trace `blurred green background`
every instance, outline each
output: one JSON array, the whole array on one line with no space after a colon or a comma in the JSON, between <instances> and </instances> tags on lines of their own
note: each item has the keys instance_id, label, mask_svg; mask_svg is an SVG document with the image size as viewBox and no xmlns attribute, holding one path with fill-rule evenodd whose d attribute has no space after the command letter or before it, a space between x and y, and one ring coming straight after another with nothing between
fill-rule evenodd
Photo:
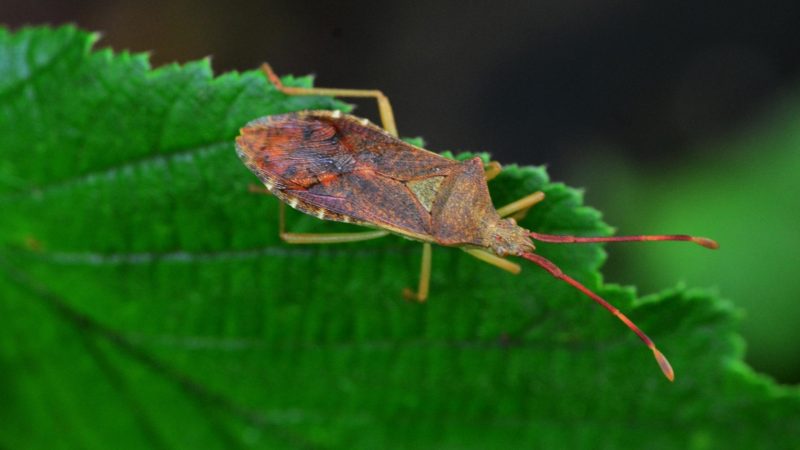
<instances>
[{"instance_id":1,"label":"blurred green background","mask_svg":"<svg viewBox=\"0 0 800 450\"><path fill-rule=\"evenodd\" d=\"M743 309L748 362L786 383L800 382L800 300L800 277L786 276L798 268L796 221L800 200L796 175L800 151L796 134L800 86L800 3L792 1L722 2L515 1L479 6L435 0L411 7L403 2L375 1L331 2L170 0L154 4L132 1L55 1L1 0L0 23L11 25L70 22L104 33L100 46L150 52L154 65L211 56L216 71L249 69L268 59L280 73L317 73L322 86L380 88L390 95L402 134L424 136L432 148L492 152L499 161L547 165L552 178L586 189L588 203L600 209L620 233L686 232L717 237L723 248L717 255L690 257L668 244L614 246L605 271L608 280L639 285L645 293L686 280L690 285L713 286ZM374 117L374 106L366 102L358 112Z\"/></svg>"}]
</instances>

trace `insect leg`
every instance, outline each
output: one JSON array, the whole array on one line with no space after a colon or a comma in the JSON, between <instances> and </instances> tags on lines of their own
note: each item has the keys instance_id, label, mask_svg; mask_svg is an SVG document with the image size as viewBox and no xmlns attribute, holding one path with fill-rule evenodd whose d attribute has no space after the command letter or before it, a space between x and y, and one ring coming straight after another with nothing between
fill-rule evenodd
<instances>
[{"instance_id":1,"label":"insect leg","mask_svg":"<svg viewBox=\"0 0 800 450\"><path fill-rule=\"evenodd\" d=\"M482 261L496 266L513 274L519 274L522 268L519 265L508 260L500 257L494 254L481 249L476 249L464 248L463 250L474 257Z\"/></svg>"},{"instance_id":2,"label":"insect leg","mask_svg":"<svg viewBox=\"0 0 800 450\"><path fill-rule=\"evenodd\" d=\"M293 233L285 231L285 205L280 202L279 209L279 235L281 239L290 244L318 244L341 243L353 242L369 240L383 237L389 234L388 232L381 230L341 233Z\"/></svg>"},{"instance_id":3,"label":"insect leg","mask_svg":"<svg viewBox=\"0 0 800 450\"><path fill-rule=\"evenodd\" d=\"M350 89L324 88L309 88L287 87L283 85L279 78L268 64L264 63L262 66L262 70L273 85L280 91L288 95L312 95L325 96L348 97L371 97L376 99L382 122L384 129L394 136L398 136L397 130L392 109L388 99L380 90Z\"/></svg>"},{"instance_id":4,"label":"insect leg","mask_svg":"<svg viewBox=\"0 0 800 450\"><path fill-rule=\"evenodd\" d=\"M288 243L295 244L308 244L339 243L354 242L368 240L383 237L390 233L380 230L344 233L291 233L285 231L285 204L281 202L279 205L279 235L281 239ZM267 189L258 185L250 184L247 189L252 193L258 194L271 195L271 192Z\"/></svg>"},{"instance_id":5,"label":"insect leg","mask_svg":"<svg viewBox=\"0 0 800 450\"><path fill-rule=\"evenodd\" d=\"M491 180L501 173L502 167L499 162L494 161L490 161L485 168L485 177L487 182Z\"/></svg>"},{"instance_id":6,"label":"insect leg","mask_svg":"<svg viewBox=\"0 0 800 450\"><path fill-rule=\"evenodd\" d=\"M544 192L538 191L516 201L497 209L497 211L501 217L505 217L510 216L516 220L521 220L526 215L527 211L537 203L541 202L544 198Z\"/></svg>"},{"instance_id":7,"label":"insect leg","mask_svg":"<svg viewBox=\"0 0 800 450\"><path fill-rule=\"evenodd\" d=\"M429 290L431 267L431 261L432 251L431 244L426 242L423 245L420 276L418 288L416 292L415 292L409 288L404 289L403 296L408 300L414 300L420 302L426 301Z\"/></svg>"}]
</instances>

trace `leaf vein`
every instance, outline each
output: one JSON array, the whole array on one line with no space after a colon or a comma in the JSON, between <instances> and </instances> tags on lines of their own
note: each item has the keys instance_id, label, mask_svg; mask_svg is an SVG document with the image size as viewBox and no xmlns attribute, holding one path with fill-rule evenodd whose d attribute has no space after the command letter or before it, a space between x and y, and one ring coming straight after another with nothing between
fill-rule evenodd
<instances>
[{"instance_id":1,"label":"leaf vein","mask_svg":"<svg viewBox=\"0 0 800 450\"><path fill-rule=\"evenodd\" d=\"M226 140L204 144L184 150L179 150L171 152L151 154L143 158L124 161L119 164L113 165L106 168L67 178L56 182L31 188L24 192L16 192L0 195L0 203L6 203L25 198L38 198L61 191L68 190L76 186L97 182L106 182L116 180L118 174L134 170L141 167L161 165L165 163L186 163L192 161L194 156L207 156L232 146L230 141Z\"/></svg>"},{"instance_id":2,"label":"leaf vein","mask_svg":"<svg viewBox=\"0 0 800 450\"><path fill-rule=\"evenodd\" d=\"M38 65L28 64L32 68L25 77L11 84L4 89L0 90L0 101L4 100L8 97L21 93L25 86L52 70L58 62L68 54L67 50L75 45L70 41L65 44L59 49L55 51L52 57L44 63Z\"/></svg>"}]
</instances>

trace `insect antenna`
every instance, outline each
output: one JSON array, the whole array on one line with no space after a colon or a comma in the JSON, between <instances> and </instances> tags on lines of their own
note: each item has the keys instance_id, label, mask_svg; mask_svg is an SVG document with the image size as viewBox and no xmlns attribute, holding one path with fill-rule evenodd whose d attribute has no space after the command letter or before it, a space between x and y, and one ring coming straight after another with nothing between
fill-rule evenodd
<instances>
[{"instance_id":1,"label":"insect antenna","mask_svg":"<svg viewBox=\"0 0 800 450\"><path fill-rule=\"evenodd\" d=\"M601 237L583 237L560 235L554 235L531 232L527 234L532 238L539 241L551 243L587 243L610 242L652 241L689 241L710 249L716 249L720 246L714 240L702 237L697 237L686 235L645 235L623 236Z\"/></svg>"},{"instance_id":2,"label":"insect antenna","mask_svg":"<svg viewBox=\"0 0 800 450\"><path fill-rule=\"evenodd\" d=\"M557 266L549 260L536 254L524 252L519 254L519 256L533 262L549 272L553 276L566 282L582 292L591 298L612 313L637 335L653 353L663 373L669 381L674 381L674 372L666 357L657 349L653 341L642 331L626 316L621 311L574 279L566 274Z\"/></svg>"}]
</instances>

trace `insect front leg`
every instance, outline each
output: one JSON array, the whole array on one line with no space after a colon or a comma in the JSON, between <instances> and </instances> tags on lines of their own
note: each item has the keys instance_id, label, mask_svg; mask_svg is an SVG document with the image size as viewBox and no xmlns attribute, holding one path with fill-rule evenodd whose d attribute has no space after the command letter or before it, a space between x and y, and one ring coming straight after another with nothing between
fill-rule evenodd
<instances>
[{"instance_id":1,"label":"insect front leg","mask_svg":"<svg viewBox=\"0 0 800 450\"><path fill-rule=\"evenodd\" d=\"M498 214L502 217L510 217L516 220L520 220L524 218L530 208L543 200L545 196L543 192L537 191L518 200L497 209Z\"/></svg>"},{"instance_id":2,"label":"insect front leg","mask_svg":"<svg viewBox=\"0 0 800 450\"><path fill-rule=\"evenodd\" d=\"M494 265L499 268L507 271L513 274L519 274L521 271L521 267L517 264L505 259L485 250L481 249L464 248L463 250L474 257L484 262Z\"/></svg>"},{"instance_id":3,"label":"insect front leg","mask_svg":"<svg viewBox=\"0 0 800 450\"><path fill-rule=\"evenodd\" d=\"M496 161L490 161L485 168L485 177L486 181L490 181L502 172L502 167L500 163Z\"/></svg>"},{"instance_id":4,"label":"insect front leg","mask_svg":"<svg viewBox=\"0 0 800 450\"><path fill-rule=\"evenodd\" d=\"M544 192L538 191L515 201L496 210L501 217L511 217L518 221L524 218L530 208L544 199ZM500 174L502 170L502 166L497 161L491 161L486 165L484 174L486 181L490 181Z\"/></svg>"},{"instance_id":5,"label":"insect front leg","mask_svg":"<svg viewBox=\"0 0 800 450\"><path fill-rule=\"evenodd\" d=\"M273 85L280 91L288 95L311 95L322 96L375 98L377 102L383 128L397 138L398 134L394 118L393 111L388 98L380 90L349 89L327 88L308 88L288 87L284 86L269 64L265 63L262 66L262 70Z\"/></svg>"}]
</instances>

